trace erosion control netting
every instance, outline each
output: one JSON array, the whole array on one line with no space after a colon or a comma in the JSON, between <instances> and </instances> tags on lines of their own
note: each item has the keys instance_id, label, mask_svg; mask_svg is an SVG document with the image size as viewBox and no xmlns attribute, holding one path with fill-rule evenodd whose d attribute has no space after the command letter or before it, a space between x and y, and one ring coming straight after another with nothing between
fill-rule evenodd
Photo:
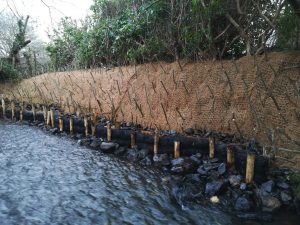
<instances>
[{"instance_id":1,"label":"erosion control netting","mask_svg":"<svg viewBox=\"0 0 300 225\"><path fill-rule=\"evenodd\" d=\"M158 62L149 64L108 69L97 69L81 71L74 71L46 74L22 81L17 85L5 85L0 91L10 98L16 98L20 101L26 101L40 103L60 103L68 111L74 111L77 105L88 110L96 109L97 113L120 122L124 121L138 123L146 127L162 129L174 129L181 132L186 128L207 129L231 133L248 137L255 137L265 145L278 146L294 149L299 148L300 134L300 52L290 52L288 53L272 53L267 56L245 57L235 61L228 60L224 61L189 63L181 62L181 67L177 62L171 63Z\"/></svg>"}]
</instances>

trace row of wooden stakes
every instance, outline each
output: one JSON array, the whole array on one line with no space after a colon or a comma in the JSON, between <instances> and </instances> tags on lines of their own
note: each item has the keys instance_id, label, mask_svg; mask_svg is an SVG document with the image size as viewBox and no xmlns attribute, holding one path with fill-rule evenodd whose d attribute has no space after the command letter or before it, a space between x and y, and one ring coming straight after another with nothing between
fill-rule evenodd
<instances>
[{"instance_id":1,"label":"row of wooden stakes","mask_svg":"<svg viewBox=\"0 0 300 225\"><path fill-rule=\"evenodd\" d=\"M254 174L255 154L248 151L247 157L245 183L253 183ZM83 115L85 131L85 136L89 136L88 122L91 121L91 126L92 136L95 136L97 121L97 117L95 113L92 113L90 117L86 114ZM43 111L45 122L45 126L55 128L54 117L54 109L49 110L43 105ZM235 163L235 159L234 150L228 146L227 151L227 167L230 169L234 169ZM209 139L209 158L212 159L215 157L215 138L211 136ZM159 140L159 136L158 132L155 132L154 137L154 145L153 149L154 155L157 155L159 151L158 148ZM174 141L174 157L175 159L180 157L180 141ZM112 128L111 123L107 122L107 140L108 142L112 141ZM136 132L132 132L130 136L130 147L134 148L137 146L136 141ZM70 134L73 135L74 133L74 120L72 116L70 116L69 119ZM63 132L63 115L60 111L59 116L59 126L58 128L60 132ZM15 104L12 100L11 105L11 119L14 120L15 118ZM23 103L20 107L20 121L23 121L23 116L24 107ZM33 121L37 120L36 119L36 109L34 104L32 104ZM3 116L5 119L6 106L4 101L2 98L2 108Z\"/></svg>"}]
</instances>

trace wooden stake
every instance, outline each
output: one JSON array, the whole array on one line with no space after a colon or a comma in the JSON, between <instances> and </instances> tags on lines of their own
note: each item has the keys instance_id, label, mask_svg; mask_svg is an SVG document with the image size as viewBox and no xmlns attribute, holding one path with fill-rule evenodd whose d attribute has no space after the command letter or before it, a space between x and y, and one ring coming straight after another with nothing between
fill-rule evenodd
<instances>
[{"instance_id":1,"label":"wooden stake","mask_svg":"<svg viewBox=\"0 0 300 225\"><path fill-rule=\"evenodd\" d=\"M20 120L22 123L23 119L23 115L24 103L22 102L20 110Z\"/></svg>"},{"instance_id":2,"label":"wooden stake","mask_svg":"<svg viewBox=\"0 0 300 225\"><path fill-rule=\"evenodd\" d=\"M91 122L92 136L95 136L96 132L96 117L97 119L95 111L93 109L93 112L91 116Z\"/></svg>"},{"instance_id":3,"label":"wooden stake","mask_svg":"<svg viewBox=\"0 0 300 225\"><path fill-rule=\"evenodd\" d=\"M69 120L70 124L70 135L73 135L74 133L74 128L73 124L74 124L73 116L71 114L70 118L70 122Z\"/></svg>"},{"instance_id":4,"label":"wooden stake","mask_svg":"<svg viewBox=\"0 0 300 225\"><path fill-rule=\"evenodd\" d=\"M50 117L52 128L56 127L55 126L54 115L54 109L51 109L50 112Z\"/></svg>"},{"instance_id":5,"label":"wooden stake","mask_svg":"<svg viewBox=\"0 0 300 225\"><path fill-rule=\"evenodd\" d=\"M227 167L230 169L235 169L235 159L234 152L232 148L228 147L227 150Z\"/></svg>"},{"instance_id":6,"label":"wooden stake","mask_svg":"<svg viewBox=\"0 0 300 225\"><path fill-rule=\"evenodd\" d=\"M62 113L60 113L59 116L59 131L62 132L63 132L63 122Z\"/></svg>"},{"instance_id":7,"label":"wooden stake","mask_svg":"<svg viewBox=\"0 0 300 225\"><path fill-rule=\"evenodd\" d=\"M112 137L112 134L111 125L109 122L107 125L107 141L111 141Z\"/></svg>"},{"instance_id":8,"label":"wooden stake","mask_svg":"<svg viewBox=\"0 0 300 225\"><path fill-rule=\"evenodd\" d=\"M136 133L134 132L132 132L130 136L131 138L130 139L131 143L130 141L131 145L130 143L131 148L134 148L136 145Z\"/></svg>"},{"instance_id":9,"label":"wooden stake","mask_svg":"<svg viewBox=\"0 0 300 225\"><path fill-rule=\"evenodd\" d=\"M209 158L214 158L215 156L215 141L214 137L210 136L209 139Z\"/></svg>"},{"instance_id":10,"label":"wooden stake","mask_svg":"<svg viewBox=\"0 0 300 225\"><path fill-rule=\"evenodd\" d=\"M247 160L246 171L246 175L245 182L247 183L251 183L253 182L254 174L254 169L255 159L255 155L256 154L248 152L250 153L247 154Z\"/></svg>"},{"instance_id":11,"label":"wooden stake","mask_svg":"<svg viewBox=\"0 0 300 225\"><path fill-rule=\"evenodd\" d=\"M86 113L85 113L84 117L84 121L85 133L86 138L89 134L88 133L88 117Z\"/></svg>"},{"instance_id":12,"label":"wooden stake","mask_svg":"<svg viewBox=\"0 0 300 225\"><path fill-rule=\"evenodd\" d=\"M47 116L46 127L50 127L51 119L51 110L49 110L47 114Z\"/></svg>"},{"instance_id":13,"label":"wooden stake","mask_svg":"<svg viewBox=\"0 0 300 225\"><path fill-rule=\"evenodd\" d=\"M43 112L45 124L47 124L47 111L48 113L46 106L43 106Z\"/></svg>"},{"instance_id":14,"label":"wooden stake","mask_svg":"<svg viewBox=\"0 0 300 225\"><path fill-rule=\"evenodd\" d=\"M155 132L154 139L154 147L153 152L154 150L154 155L157 155L158 154L158 150L159 136L157 132Z\"/></svg>"},{"instance_id":15,"label":"wooden stake","mask_svg":"<svg viewBox=\"0 0 300 225\"><path fill-rule=\"evenodd\" d=\"M174 143L174 157L175 159L180 157L180 142L176 141Z\"/></svg>"}]
</instances>

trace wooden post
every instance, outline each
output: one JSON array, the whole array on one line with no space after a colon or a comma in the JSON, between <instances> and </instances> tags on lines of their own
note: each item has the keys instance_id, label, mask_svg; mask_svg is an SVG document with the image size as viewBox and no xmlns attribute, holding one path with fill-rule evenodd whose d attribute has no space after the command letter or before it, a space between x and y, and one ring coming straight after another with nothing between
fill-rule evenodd
<instances>
[{"instance_id":1,"label":"wooden post","mask_svg":"<svg viewBox=\"0 0 300 225\"><path fill-rule=\"evenodd\" d=\"M54 109L51 109L50 112L50 117L52 128L56 127L55 126L54 115Z\"/></svg>"},{"instance_id":2,"label":"wooden post","mask_svg":"<svg viewBox=\"0 0 300 225\"><path fill-rule=\"evenodd\" d=\"M234 152L232 148L228 147L227 150L227 165L228 169L235 169L235 157Z\"/></svg>"},{"instance_id":3,"label":"wooden post","mask_svg":"<svg viewBox=\"0 0 300 225\"><path fill-rule=\"evenodd\" d=\"M159 136L157 132L155 132L154 137L154 147L153 152L154 150L154 155L157 155L158 154L158 150Z\"/></svg>"},{"instance_id":4,"label":"wooden post","mask_svg":"<svg viewBox=\"0 0 300 225\"><path fill-rule=\"evenodd\" d=\"M47 124L47 111L48 113L46 106L43 106L43 110L44 120L45 124Z\"/></svg>"},{"instance_id":5,"label":"wooden post","mask_svg":"<svg viewBox=\"0 0 300 225\"><path fill-rule=\"evenodd\" d=\"M33 119L34 123L36 120L36 111L35 106L33 103L32 106Z\"/></svg>"},{"instance_id":6,"label":"wooden post","mask_svg":"<svg viewBox=\"0 0 300 225\"><path fill-rule=\"evenodd\" d=\"M70 135L73 135L74 133L74 125L73 127L74 123L73 117L71 114L69 119L70 119L69 123L70 121Z\"/></svg>"},{"instance_id":7,"label":"wooden post","mask_svg":"<svg viewBox=\"0 0 300 225\"><path fill-rule=\"evenodd\" d=\"M93 112L91 116L91 122L92 136L95 136L96 132L96 119L97 117L95 112L93 109Z\"/></svg>"},{"instance_id":8,"label":"wooden post","mask_svg":"<svg viewBox=\"0 0 300 225\"><path fill-rule=\"evenodd\" d=\"M136 146L136 133L133 131L130 135L130 147L133 148Z\"/></svg>"},{"instance_id":9,"label":"wooden post","mask_svg":"<svg viewBox=\"0 0 300 225\"><path fill-rule=\"evenodd\" d=\"M111 125L109 122L107 125L107 141L111 141L112 139L112 134Z\"/></svg>"},{"instance_id":10,"label":"wooden post","mask_svg":"<svg viewBox=\"0 0 300 225\"><path fill-rule=\"evenodd\" d=\"M180 157L180 142L176 141L174 143L174 157L175 159Z\"/></svg>"},{"instance_id":11,"label":"wooden post","mask_svg":"<svg viewBox=\"0 0 300 225\"><path fill-rule=\"evenodd\" d=\"M50 127L51 119L51 110L49 110L47 114L47 116L46 127Z\"/></svg>"},{"instance_id":12,"label":"wooden post","mask_svg":"<svg viewBox=\"0 0 300 225\"><path fill-rule=\"evenodd\" d=\"M256 154L248 152L250 153L247 153L247 160L246 171L246 175L245 182L247 183L251 183L253 182L254 172L255 156L255 155Z\"/></svg>"},{"instance_id":13,"label":"wooden post","mask_svg":"<svg viewBox=\"0 0 300 225\"><path fill-rule=\"evenodd\" d=\"M62 114L60 111L59 116L59 131L62 132L63 132L63 121Z\"/></svg>"},{"instance_id":14,"label":"wooden post","mask_svg":"<svg viewBox=\"0 0 300 225\"><path fill-rule=\"evenodd\" d=\"M214 137L210 136L209 139L209 158L211 158L211 159L215 157L215 141Z\"/></svg>"},{"instance_id":15,"label":"wooden post","mask_svg":"<svg viewBox=\"0 0 300 225\"><path fill-rule=\"evenodd\" d=\"M3 114L3 118L6 118L6 108L5 101L2 97L2 108Z\"/></svg>"},{"instance_id":16,"label":"wooden post","mask_svg":"<svg viewBox=\"0 0 300 225\"><path fill-rule=\"evenodd\" d=\"M89 134L88 131L88 116L85 112L84 116L84 120L85 134L86 138Z\"/></svg>"},{"instance_id":17,"label":"wooden post","mask_svg":"<svg viewBox=\"0 0 300 225\"><path fill-rule=\"evenodd\" d=\"M14 120L15 114L15 105L14 101L11 101L11 108L12 118L10 119Z\"/></svg>"}]
</instances>

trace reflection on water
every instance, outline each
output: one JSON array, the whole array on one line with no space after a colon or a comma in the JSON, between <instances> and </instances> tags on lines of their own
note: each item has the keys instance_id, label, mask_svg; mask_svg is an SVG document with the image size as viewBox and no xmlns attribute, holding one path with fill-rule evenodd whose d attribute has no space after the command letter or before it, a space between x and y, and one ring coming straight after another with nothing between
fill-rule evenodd
<instances>
[{"instance_id":1,"label":"reflection on water","mask_svg":"<svg viewBox=\"0 0 300 225\"><path fill-rule=\"evenodd\" d=\"M146 169L122 161L112 156L103 155L99 152L80 147L71 140L54 136L50 136L35 128L26 126L4 124L0 122L0 224L98 224L201 224L205 225L212 224L238 224L230 216L217 210L200 206L196 209L181 208L170 194L170 189L167 176L150 169Z\"/></svg>"}]
</instances>

